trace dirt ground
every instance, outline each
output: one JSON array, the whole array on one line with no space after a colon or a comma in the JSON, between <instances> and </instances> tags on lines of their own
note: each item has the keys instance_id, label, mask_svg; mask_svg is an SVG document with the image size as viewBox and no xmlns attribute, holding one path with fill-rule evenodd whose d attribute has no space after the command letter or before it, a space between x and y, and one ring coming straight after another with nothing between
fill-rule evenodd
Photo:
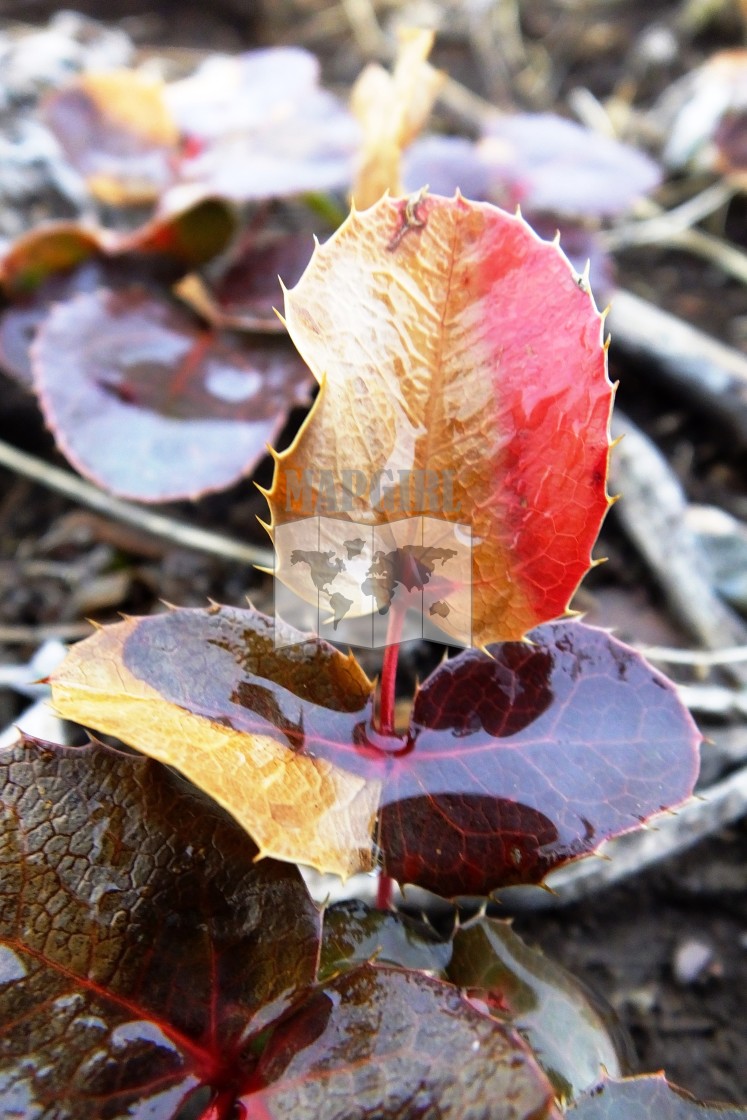
<instances>
[{"instance_id":1,"label":"dirt ground","mask_svg":"<svg viewBox=\"0 0 747 1120\"><path fill-rule=\"evenodd\" d=\"M583 87L601 101L616 97L645 110L678 77L693 69L715 50L745 44L747 17L737 2L606 0L509 0L505 3L382 3L377 5L297 0L246 4L238 0L216 0L211 4L90 1L82 10L120 24L142 46L237 50L261 44L299 43L320 54L327 81L342 89L354 79L365 58L367 16L374 12L383 28L406 10L413 20L444 17L434 61L468 86L500 105L568 112L568 94ZM685 854L587 902L563 910L516 916L517 930L584 979L615 1008L633 1038L638 1071L666 1069L669 1077L701 1098L747 1103L747 824L744 820ZM208 597L239 605L248 593L260 608L271 605L270 581L240 565L180 549L92 513L8 471L0 470L0 663L27 661L45 636L81 637L86 616L107 622L119 612L148 613L160 598L184 606L202 606ZM714 503L747 520L744 452L713 420L617 354L613 346L610 363L621 383L619 404L658 441L694 501ZM616 257L618 283L747 354L747 298L744 285L713 262L655 245L628 249ZM681 621L665 612L653 577L613 517L609 520L598 551L611 559L587 584L582 604L600 623L625 618L626 639L685 644ZM169 507L169 512L240 539L265 543L255 520L265 504L249 483L223 494ZM3 381L0 438L36 455L59 462L33 403ZM714 232L728 245L747 247L747 195L741 195L714 219ZM36 0L0 0L0 19L43 23L52 9ZM0 688L0 730L18 714L23 701ZM747 733L743 724L725 720L705 727L711 735ZM479 36L480 21L498 20L490 35ZM502 57L492 59L486 46L504 42ZM519 41L526 52L518 59L509 52ZM267 462L257 480L269 482ZM686 194L686 182L671 189Z\"/></svg>"}]
</instances>

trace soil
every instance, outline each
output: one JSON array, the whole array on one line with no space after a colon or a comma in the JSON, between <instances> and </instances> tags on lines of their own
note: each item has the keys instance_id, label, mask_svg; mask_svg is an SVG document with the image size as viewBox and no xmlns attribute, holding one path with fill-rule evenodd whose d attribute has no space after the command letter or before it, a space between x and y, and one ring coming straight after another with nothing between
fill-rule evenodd
<instances>
[{"instance_id":1,"label":"soil","mask_svg":"<svg viewBox=\"0 0 747 1120\"><path fill-rule=\"evenodd\" d=\"M633 1038L637 1071L666 1070L669 1077L701 1098L747 1103L747 824L742 822L685 854L587 902L562 910L516 916L516 929L587 982L615 1008ZM242 566L174 547L82 509L42 488L0 469L0 663L26 662L47 634L80 637L85 616L108 622L119 612L148 613L160 599L186 606L204 605L208 597L239 605L248 593L259 608L272 606L270 580ZM445 14L435 61L484 96L526 108L567 110L567 95L578 87L644 110L672 83L717 49L738 45L747 31L737 3L695 4L530 0L518 5L525 55L492 67L465 12L479 10L495 14L501 5L389 3L372 5L385 26L400 10ZM122 0L106 4L106 20L120 23L141 46L236 49L279 42L299 42L320 54L327 80L344 86L354 78L364 60L344 14L345 6L302 0L246 5L236 0L215 0L212 5ZM675 465L692 500L713 502L747 517L743 456L709 420L611 356L624 407L655 437ZM711 265L679 252L651 247L626 251L616 260L620 283L747 353L747 303L744 286ZM583 601L602 621L625 616L625 636L682 642L678 621L665 615L649 573L611 517L598 550L611 558L587 583ZM241 539L266 543L255 519L265 504L250 484L243 484L222 495L171 507L166 511ZM30 399L3 383L0 437L39 456L61 463ZM747 205L743 197L731 204L719 233L733 244L747 243ZM44 22L52 9L46 4L4 0L0 12L5 19ZM24 701L0 688L0 730L18 714ZM420 665L417 654L407 659L403 681ZM83 9L102 17L102 5L92 0ZM263 465L257 480L268 482L269 466Z\"/></svg>"}]
</instances>

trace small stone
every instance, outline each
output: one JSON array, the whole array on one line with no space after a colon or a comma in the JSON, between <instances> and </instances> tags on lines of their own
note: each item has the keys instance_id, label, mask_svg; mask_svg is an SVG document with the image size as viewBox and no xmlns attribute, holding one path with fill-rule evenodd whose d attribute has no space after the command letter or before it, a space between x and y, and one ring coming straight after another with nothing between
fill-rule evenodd
<instances>
[{"instance_id":1,"label":"small stone","mask_svg":"<svg viewBox=\"0 0 747 1120\"><path fill-rule=\"evenodd\" d=\"M672 965L675 980L682 986L689 986L720 972L720 967L712 947L704 941L694 938L687 938L678 944L674 953Z\"/></svg>"}]
</instances>

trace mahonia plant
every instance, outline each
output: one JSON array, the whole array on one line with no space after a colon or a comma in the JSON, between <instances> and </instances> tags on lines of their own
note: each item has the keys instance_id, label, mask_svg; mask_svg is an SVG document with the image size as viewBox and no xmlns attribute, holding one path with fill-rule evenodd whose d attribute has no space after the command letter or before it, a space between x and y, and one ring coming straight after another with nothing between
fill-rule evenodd
<instances>
[{"instance_id":1,"label":"mahonia plant","mask_svg":"<svg viewBox=\"0 0 747 1120\"><path fill-rule=\"evenodd\" d=\"M277 458L269 500L281 607L320 620L311 634L253 610L217 605L122 620L75 646L50 682L57 712L135 747L136 756L99 744L70 749L27 739L1 761L7 768L0 1005L9 1047L0 1077L17 1109L55 1120L134 1116L210 1120L246 1118L489 1117L495 1120L616 1120L668 1115L706 1120L721 1114L684 1098L660 1078L627 1080L609 1031L565 974L522 945L506 924L480 916L443 941L426 925L357 903L318 911L306 892L295 863L344 876L379 867L383 883L416 884L448 898L488 895L511 884L530 884L691 795L697 769L698 733L670 683L616 638L570 617L569 601L586 571L605 510L611 404L602 316L556 244L541 241L523 221L487 204L421 194L385 199L349 219L315 254L284 307L288 330L321 389L294 442ZM462 647L418 687L406 722L394 703L398 646L412 634L406 608L416 606L423 634ZM385 648L379 682L318 632L342 639L350 624Z\"/></svg>"}]
</instances>

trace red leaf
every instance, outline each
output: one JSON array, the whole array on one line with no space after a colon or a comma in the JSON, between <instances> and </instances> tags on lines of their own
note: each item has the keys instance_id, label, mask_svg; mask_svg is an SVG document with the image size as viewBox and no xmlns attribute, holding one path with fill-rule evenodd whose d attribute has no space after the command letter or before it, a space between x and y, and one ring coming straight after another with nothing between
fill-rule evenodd
<instances>
[{"instance_id":1,"label":"red leaf","mask_svg":"<svg viewBox=\"0 0 747 1120\"><path fill-rule=\"evenodd\" d=\"M607 377L601 318L584 286L556 246L541 241L523 221L487 204L430 196L408 199L384 199L363 213L353 212L330 240L318 247L299 284L286 294L285 310L289 333L323 388L293 445L278 456L269 501L279 579L300 598L316 604L321 600L304 567L293 564L293 552L311 548L296 536L299 520L328 512L332 524L385 527L397 522L413 537L395 544L419 543L417 516L432 513L447 523L471 527L471 551L449 588L448 611L431 618L447 635L479 645L506 638L521 639L530 628L564 613L575 589L591 563L591 551L609 503L605 488L613 389ZM351 601L350 617L371 613L356 570L340 568L334 591ZM412 483L427 474L436 482L433 495ZM326 480L338 486L328 506ZM362 488L344 483L345 477L362 479ZM333 563L346 564L339 552Z\"/></svg>"},{"instance_id":2,"label":"red leaf","mask_svg":"<svg viewBox=\"0 0 747 1120\"><path fill-rule=\"evenodd\" d=\"M260 344L204 329L180 306L135 287L115 292L106 290L81 295L53 309L40 330L34 348L35 382L44 414L62 450L79 471L113 492L146 501L164 501L220 489L249 474L265 453L266 443L277 436L292 405L305 399L309 375L297 357L268 340Z\"/></svg>"},{"instance_id":3,"label":"red leaf","mask_svg":"<svg viewBox=\"0 0 747 1120\"><path fill-rule=\"evenodd\" d=\"M442 1117L489 1116L494 1120L560 1120L552 1105L553 1092L512 1029L488 1030L489 1018L472 1008L459 991L422 974L383 966L365 965L332 981L274 1034L260 1062L256 1076L267 1085L242 1101L249 1114L267 1120L318 1120L320 1105L324 1114L347 1120L371 1120L375 1117L402 1117L411 1120L430 1113L433 1100L440 1104L433 1114ZM328 1114L322 1102L335 1102Z\"/></svg>"},{"instance_id":4,"label":"red leaf","mask_svg":"<svg viewBox=\"0 0 747 1120\"><path fill-rule=\"evenodd\" d=\"M251 330L281 332L286 329L274 309L281 304L281 289L278 277L287 288L297 283L311 257L313 246L311 235L305 232L286 234L262 241L252 231L233 255L229 266L211 287L211 293L226 325Z\"/></svg>"},{"instance_id":5,"label":"red leaf","mask_svg":"<svg viewBox=\"0 0 747 1120\"><path fill-rule=\"evenodd\" d=\"M697 773L699 734L671 684L632 650L600 630L572 622L543 625L529 635L531 642L488 646L488 654L469 650L438 668L416 695L406 752L392 771L382 799L380 834L386 872L401 882L414 882L443 894L484 894L502 884L540 882L555 866L596 850L603 840L636 828L652 814L681 802L691 793Z\"/></svg>"},{"instance_id":6,"label":"red leaf","mask_svg":"<svg viewBox=\"0 0 747 1120\"><path fill-rule=\"evenodd\" d=\"M124 738L138 748L185 770L189 777L227 804L224 779L211 773L222 748L232 777L230 795L248 821L253 810L295 823L282 832L282 851L271 831L256 837L268 853L346 874L371 866L371 848L339 850L341 834L379 846L387 874L445 895L484 894L508 884L540 882L555 866L594 851L603 840L638 827L647 817L688 797L697 771L698 732L671 685L636 653L604 632L575 622L546 625L531 633L532 642L490 646L489 654L471 651L443 664L416 694L409 732L402 739L377 735L371 724L371 687L356 665L319 640L297 635L300 645L273 650L270 621L254 612L217 608L207 611L181 610L110 626L78 645L52 679L54 702L61 714ZM339 799L334 835L310 859L308 829L328 827L336 781ZM276 809L267 772L277 773ZM307 772L313 762L317 769L312 797ZM380 816L375 836L371 832L377 803ZM210 737L218 726L224 745Z\"/></svg>"}]
</instances>

